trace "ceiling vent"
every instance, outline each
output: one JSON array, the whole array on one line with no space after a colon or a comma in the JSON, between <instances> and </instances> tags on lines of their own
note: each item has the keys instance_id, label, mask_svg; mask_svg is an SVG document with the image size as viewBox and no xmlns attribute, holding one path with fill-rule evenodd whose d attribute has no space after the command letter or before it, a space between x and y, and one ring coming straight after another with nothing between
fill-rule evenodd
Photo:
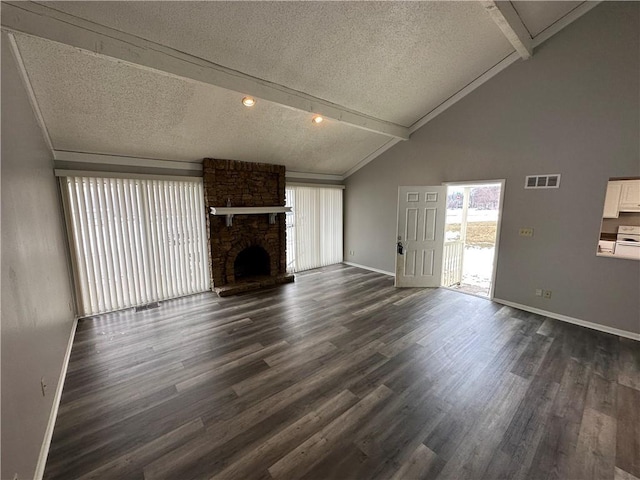
<instances>
[{"instance_id":1,"label":"ceiling vent","mask_svg":"<svg viewBox=\"0 0 640 480\"><path fill-rule=\"evenodd\" d=\"M544 175L534 175L526 176L525 183L525 189L540 189L559 188L561 175L559 174L546 174Z\"/></svg>"}]
</instances>

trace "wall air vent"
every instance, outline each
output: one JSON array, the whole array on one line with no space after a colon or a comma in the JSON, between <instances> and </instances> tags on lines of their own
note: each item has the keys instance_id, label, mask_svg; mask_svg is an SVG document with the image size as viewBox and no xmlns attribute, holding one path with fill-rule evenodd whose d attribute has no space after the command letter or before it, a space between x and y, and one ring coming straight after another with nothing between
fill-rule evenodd
<instances>
[{"instance_id":1,"label":"wall air vent","mask_svg":"<svg viewBox=\"0 0 640 480\"><path fill-rule=\"evenodd\" d=\"M526 176L524 189L540 189L559 188L561 175L559 174L546 174L544 175L534 175Z\"/></svg>"}]
</instances>

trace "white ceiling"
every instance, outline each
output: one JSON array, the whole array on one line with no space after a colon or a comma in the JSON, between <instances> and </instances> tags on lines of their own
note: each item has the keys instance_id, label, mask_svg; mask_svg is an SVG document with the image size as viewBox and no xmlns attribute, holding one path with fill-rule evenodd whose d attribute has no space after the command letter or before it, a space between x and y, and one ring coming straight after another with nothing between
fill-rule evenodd
<instances>
[{"instance_id":1,"label":"white ceiling","mask_svg":"<svg viewBox=\"0 0 640 480\"><path fill-rule=\"evenodd\" d=\"M260 101L252 110L241 106L242 95L217 87L145 70L97 56L72 47L32 37L16 35L17 42L55 149L60 150L188 161L209 157L278 163L285 159L290 170L338 174L343 172L353 157L362 158L386 142L387 137L337 122L326 122L315 127L307 113Z\"/></svg>"},{"instance_id":2,"label":"white ceiling","mask_svg":"<svg viewBox=\"0 0 640 480\"><path fill-rule=\"evenodd\" d=\"M480 2L47 2L45 6L117 30L173 49L273 84L336 104L339 108L408 128L516 51ZM173 75L40 38L15 33L16 43L54 149L59 150L197 162L206 157L284 164L291 171L343 175L394 139L385 134L364 130L343 121L329 119L318 126L311 124L311 113L261 99L251 110L240 105L243 93ZM513 2L513 7L533 39L583 2Z\"/></svg>"},{"instance_id":3,"label":"white ceiling","mask_svg":"<svg viewBox=\"0 0 640 480\"><path fill-rule=\"evenodd\" d=\"M442 95L451 95L514 50L478 2L260 2L157 2L151 10L147 2L56 2L55 7L75 15L176 49L244 73L292 88L378 118L409 126L442 101Z\"/></svg>"}]
</instances>

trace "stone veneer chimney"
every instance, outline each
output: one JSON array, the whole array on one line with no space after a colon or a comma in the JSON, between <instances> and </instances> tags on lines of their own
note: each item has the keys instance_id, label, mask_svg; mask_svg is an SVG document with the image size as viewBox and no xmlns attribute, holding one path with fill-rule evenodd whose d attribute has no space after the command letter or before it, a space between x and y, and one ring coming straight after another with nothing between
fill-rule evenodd
<instances>
[{"instance_id":1,"label":"stone veneer chimney","mask_svg":"<svg viewBox=\"0 0 640 480\"><path fill-rule=\"evenodd\" d=\"M203 162L203 177L205 204L209 228L209 250L211 265L211 277L213 290L221 296L233 294L293 281L294 276L286 273L286 245L285 214L277 214L275 224L269 223L269 214L234 214L231 226L227 226L225 215L216 216L210 215L210 207L269 207L285 205L285 166L205 158ZM238 255L248 250L264 249L268 257L268 272L254 277L236 279L234 268Z\"/></svg>"}]
</instances>

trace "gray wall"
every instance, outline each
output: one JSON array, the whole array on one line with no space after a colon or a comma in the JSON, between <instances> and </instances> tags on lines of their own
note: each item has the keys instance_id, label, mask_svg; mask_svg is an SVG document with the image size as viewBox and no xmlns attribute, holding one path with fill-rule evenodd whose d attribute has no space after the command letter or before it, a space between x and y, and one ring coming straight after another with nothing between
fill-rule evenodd
<instances>
[{"instance_id":1,"label":"gray wall","mask_svg":"<svg viewBox=\"0 0 640 480\"><path fill-rule=\"evenodd\" d=\"M12 479L17 472L20 479L32 478L45 433L74 317L64 232L56 181L53 175L51 155L46 146L20 79L5 36L2 40L1 215L2 222L1 345L1 479ZM48 387L46 397L41 395L40 380L44 375Z\"/></svg>"},{"instance_id":2,"label":"gray wall","mask_svg":"<svg viewBox=\"0 0 640 480\"><path fill-rule=\"evenodd\" d=\"M636 176L640 173L640 62L640 3L603 3L536 49L533 58L510 66L415 133L409 141L400 143L345 180L345 260L387 271L394 271L397 189L399 185L432 185L447 181L506 179L505 196L494 297L629 331L640 332L640 270L638 262L595 256L606 186L609 177ZM524 190L525 174L562 173L561 189ZM527 226L536 229L532 238L518 237L518 228ZM534 296L536 287L554 291L551 300Z\"/></svg>"}]
</instances>

